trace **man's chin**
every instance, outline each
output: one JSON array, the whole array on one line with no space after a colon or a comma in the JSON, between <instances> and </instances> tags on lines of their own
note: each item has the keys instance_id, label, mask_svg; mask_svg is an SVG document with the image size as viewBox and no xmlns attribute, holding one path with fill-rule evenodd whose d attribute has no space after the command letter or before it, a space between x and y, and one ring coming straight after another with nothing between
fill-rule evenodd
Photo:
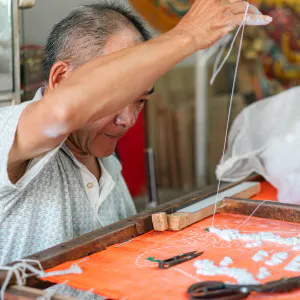
<instances>
[{"instance_id":1,"label":"man's chin","mask_svg":"<svg viewBox=\"0 0 300 300\"><path fill-rule=\"evenodd\" d=\"M93 153L92 153L95 157L102 158L107 157L112 155L115 151L114 150L112 151L96 151Z\"/></svg>"},{"instance_id":2,"label":"man's chin","mask_svg":"<svg viewBox=\"0 0 300 300\"><path fill-rule=\"evenodd\" d=\"M111 155L115 152L116 147L115 146L113 147L101 147L94 149L91 151L90 151L93 156L101 158L102 157L107 157Z\"/></svg>"},{"instance_id":3,"label":"man's chin","mask_svg":"<svg viewBox=\"0 0 300 300\"><path fill-rule=\"evenodd\" d=\"M115 151L117 144L117 140L113 141L107 141L106 139L100 138L102 136L100 136L92 142L89 146L89 151L93 156L98 157L107 157L113 154Z\"/></svg>"}]
</instances>

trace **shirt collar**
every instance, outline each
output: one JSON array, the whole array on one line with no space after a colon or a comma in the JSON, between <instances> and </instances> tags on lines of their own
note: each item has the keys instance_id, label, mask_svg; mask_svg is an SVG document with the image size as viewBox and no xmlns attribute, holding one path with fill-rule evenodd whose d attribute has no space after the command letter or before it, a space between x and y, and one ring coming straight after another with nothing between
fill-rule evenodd
<instances>
[{"instance_id":1,"label":"shirt collar","mask_svg":"<svg viewBox=\"0 0 300 300\"><path fill-rule=\"evenodd\" d=\"M45 88L39 88L36 93L33 99L31 100L34 101L38 101L42 99L43 97L43 93L44 95Z\"/></svg>"},{"instance_id":2,"label":"shirt collar","mask_svg":"<svg viewBox=\"0 0 300 300\"><path fill-rule=\"evenodd\" d=\"M104 158L98 158L101 162L106 170L111 176L115 182L118 181L122 170L122 168L121 164L114 154ZM86 170L88 169L81 163L77 160L71 151L67 146L65 142L61 147L64 151L73 161L79 168L83 168Z\"/></svg>"}]
</instances>

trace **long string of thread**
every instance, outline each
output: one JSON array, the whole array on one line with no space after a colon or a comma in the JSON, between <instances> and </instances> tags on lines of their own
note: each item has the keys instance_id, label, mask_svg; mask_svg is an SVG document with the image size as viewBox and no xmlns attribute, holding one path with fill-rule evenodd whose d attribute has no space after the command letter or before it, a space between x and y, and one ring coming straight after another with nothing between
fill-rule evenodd
<instances>
[{"instance_id":1,"label":"long string of thread","mask_svg":"<svg viewBox=\"0 0 300 300\"><path fill-rule=\"evenodd\" d=\"M247 223L250 219L255 213L259 208L260 206L266 202L272 202L268 200L263 200L265 201L262 201L248 217L244 222L234 229L238 229Z\"/></svg>"},{"instance_id":2,"label":"long string of thread","mask_svg":"<svg viewBox=\"0 0 300 300\"><path fill-rule=\"evenodd\" d=\"M27 278L35 275L41 278L45 278L50 276L54 276L70 274L77 274L82 273L81 269L78 265L74 264L67 270L45 273L42 267L40 262L36 260L29 260L23 259L18 261L15 265L11 266L0 266L0 270L8 271L7 272L5 279L1 287L0 294L0 299L3 300L5 299L5 292L8 286L13 275L15 275L17 286L25 286ZM38 268L35 267L31 264L33 263L37 264ZM30 271L30 274L26 273Z\"/></svg>"},{"instance_id":3,"label":"long string of thread","mask_svg":"<svg viewBox=\"0 0 300 300\"><path fill-rule=\"evenodd\" d=\"M213 75L210 81L210 85L213 85L214 82L221 69L220 70L219 62L220 62L229 43L231 39L226 42L224 42L218 54L213 67ZM234 36L234 39L232 41L236 38ZM237 33L239 32L238 30ZM228 52L229 54L229 51Z\"/></svg>"},{"instance_id":4,"label":"long string of thread","mask_svg":"<svg viewBox=\"0 0 300 300\"><path fill-rule=\"evenodd\" d=\"M212 77L211 83L213 83L217 75L220 71L228 58L229 57L233 47L235 41L238 34L242 27L242 32L240 42L238 53L237 60L234 77L232 91L231 95L229 108L227 121L226 128L224 143L222 155L221 164L223 164L224 160L225 153L229 126L231 112L234 93L235 89L235 85L237 76L238 69L242 47L244 32L249 6L248 2L247 5L245 12L243 21L238 30L233 40L230 48L228 52L228 53L220 66ZM212 228L214 225L215 217L218 199L221 181L221 177L222 175L221 173L218 182L218 184L216 198L214 206L214 210L212 222Z\"/></svg>"},{"instance_id":5,"label":"long string of thread","mask_svg":"<svg viewBox=\"0 0 300 300\"><path fill-rule=\"evenodd\" d=\"M240 31L242 28L242 34L240 47L239 51L239 55L241 52L241 48L243 40L244 29L246 21L248 11L249 7L249 3L248 2L246 9L244 18L242 23L239 27L235 34L230 47L227 54L220 65L219 64L220 61L224 53L229 42L223 44L221 49L219 52L213 67L213 73L212 77L210 81L210 85L214 85L213 84L216 78L222 69L224 65L228 59L233 49L233 47ZM239 64L239 58L236 63ZM233 88L234 90L234 86L233 84Z\"/></svg>"}]
</instances>

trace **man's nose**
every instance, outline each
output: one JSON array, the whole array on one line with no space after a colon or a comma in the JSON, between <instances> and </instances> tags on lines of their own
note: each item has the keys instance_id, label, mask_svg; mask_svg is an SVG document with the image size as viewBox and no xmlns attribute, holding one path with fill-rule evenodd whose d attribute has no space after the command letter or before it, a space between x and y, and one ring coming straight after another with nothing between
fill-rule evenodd
<instances>
[{"instance_id":1,"label":"man's nose","mask_svg":"<svg viewBox=\"0 0 300 300\"><path fill-rule=\"evenodd\" d=\"M136 122L138 114L132 104L130 104L120 111L119 112L117 115L116 122L117 125L121 125L128 128L131 128Z\"/></svg>"}]
</instances>

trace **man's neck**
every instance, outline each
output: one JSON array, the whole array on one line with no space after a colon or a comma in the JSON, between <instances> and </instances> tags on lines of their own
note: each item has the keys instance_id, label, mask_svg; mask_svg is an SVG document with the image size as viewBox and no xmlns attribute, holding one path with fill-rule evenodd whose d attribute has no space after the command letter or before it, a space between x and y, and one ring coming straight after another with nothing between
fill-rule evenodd
<instances>
[{"instance_id":1,"label":"man's neck","mask_svg":"<svg viewBox=\"0 0 300 300\"><path fill-rule=\"evenodd\" d=\"M83 153L76 147L74 147L72 143L70 143L67 139L66 144L67 146L77 160L87 168L96 178L99 182L101 175L101 169L98 160L98 158L92 155Z\"/></svg>"}]
</instances>

